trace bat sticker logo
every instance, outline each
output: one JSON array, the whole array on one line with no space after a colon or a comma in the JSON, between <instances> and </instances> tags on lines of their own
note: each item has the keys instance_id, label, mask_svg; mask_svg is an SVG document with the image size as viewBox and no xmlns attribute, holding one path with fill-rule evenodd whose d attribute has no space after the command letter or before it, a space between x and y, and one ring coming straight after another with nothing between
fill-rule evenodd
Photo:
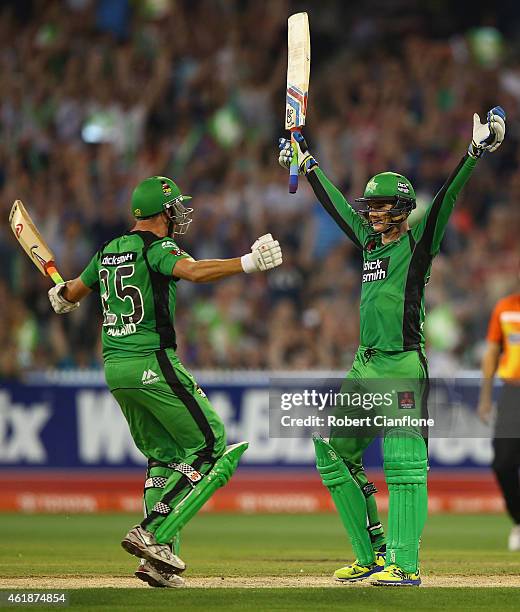
<instances>
[{"instance_id":1,"label":"bat sticker logo","mask_svg":"<svg viewBox=\"0 0 520 612\"><path fill-rule=\"evenodd\" d=\"M23 230L23 224L19 223L20 224L16 224L15 228L16 232L16 235L18 239L20 235Z\"/></svg>"},{"instance_id":2,"label":"bat sticker logo","mask_svg":"<svg viewBox=\"0 0 520 612\"><path fill-rule=\"evenodd\" d=\"M33 245L30 250L31 252L32 257L43 266L45 266L47 262L35 251L38 249L38 245Z\"/></svg>"}]
</instances>

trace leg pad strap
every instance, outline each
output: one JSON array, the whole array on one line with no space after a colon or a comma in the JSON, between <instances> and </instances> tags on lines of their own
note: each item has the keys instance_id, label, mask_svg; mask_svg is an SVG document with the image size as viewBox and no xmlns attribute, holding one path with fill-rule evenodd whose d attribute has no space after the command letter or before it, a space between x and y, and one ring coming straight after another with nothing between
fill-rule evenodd
<instances>
[{"instance_id":1,"label":"leg pad strap","mask_svg":"<svg viewBox=\"0 0 520 612\"><path fill-rule=\"evenodd\" d=\"M168 463L164 463L156 460L150 459L148 462L148 473L150 474L152 469L157 467L164 468L178 472L185 476L190 484L193 485L202 479L202 474L196 470L193 466L183 462L178 463L176 462Z\"/></svg>"},{"instance_id":2,"label":"leg pad strap","mask_svg":"<svg viewBox=\"0 0 520 612\"><path fill-rule=\"evenodd\" d=\"M376 487L373 482L368 482L367 484L362 487L362 491L365 497L367 498L372 495L378 492L377 488Z\"/></svg>"},{"instance_id":3,"label":"leg pad strap","mask_svg":"<svg viewBox=\"0 0 520 612\"><path fill-rule=\"evenodd\" d=\"M168 479L167 477L157 476L152 477L148 477L145 482L144 486L145 490L153 488L157 488L162 489L164 488Z\"/></svg>"}]
</instances>

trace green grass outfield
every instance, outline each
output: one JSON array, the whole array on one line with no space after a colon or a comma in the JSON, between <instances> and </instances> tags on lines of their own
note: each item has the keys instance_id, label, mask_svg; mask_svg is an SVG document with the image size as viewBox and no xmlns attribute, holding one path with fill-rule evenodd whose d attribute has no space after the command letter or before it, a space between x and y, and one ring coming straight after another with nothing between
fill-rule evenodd
<instances>
[{"instance_id":1,"label":"green grass outfield","mask_svg":"<svg viewBox=\"0 0 520 612\"><path fill-rule=\"evenodd\" d=\"M308 515L203 515L195 519L184 532L182 554L188 565L187 578L216 580L234 578L234 585L240 586L240 578L271 577L275 587L277 578L297 577L302 580L300 588L270 588L270 579L264 580L264 588L159 589L102 588L68 589L72 608L116 610L121 609L143 610L158 606L177 607L187 612L202 610L324 610L347 608L354 610L431 609L520 609L520 588L473 588L483 581L489 583L504 576L520 587L520 553L507 552L506 543L510 525L507 517L494 515L435 515L430 517L424 534L421 555L423 572L432 588L408 589L392 589L358 585L340 585L335 588L312 587L313 579L320 580L320 585L338 567L353 558L337 517L332 514ZM126 530L139 519L131 515L25 515L3 514L0 544L0 585L6 587L20 578L33 577L31 589L37 589L42 579L78 580L95 587L97 578L131 577L137 563L120 548L120 540ZM452 578L457 588L445 587ZM443 588L435 588L435 579L443 583Z\"/></svg>"}]
</instances>

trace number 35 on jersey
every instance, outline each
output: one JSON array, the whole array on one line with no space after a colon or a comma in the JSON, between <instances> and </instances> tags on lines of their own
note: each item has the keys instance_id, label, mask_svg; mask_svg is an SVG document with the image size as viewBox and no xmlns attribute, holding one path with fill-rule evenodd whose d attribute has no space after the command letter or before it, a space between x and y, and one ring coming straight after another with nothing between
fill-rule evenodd
<instances>
[{"instance_id":1,"label":"number 35 on jersey","mask_svg":"<svg viewBox=\"0 0 520 612\"><path fill-rule=\"evenodd\" d=\"M143 297L139 287L131 284L131 279L135 274L136 252L116 253L106 253L101 258L99 273L101 300L103 309L103 326L127 325L140 323L144 315Z\"/></svg>"}]
</instances>

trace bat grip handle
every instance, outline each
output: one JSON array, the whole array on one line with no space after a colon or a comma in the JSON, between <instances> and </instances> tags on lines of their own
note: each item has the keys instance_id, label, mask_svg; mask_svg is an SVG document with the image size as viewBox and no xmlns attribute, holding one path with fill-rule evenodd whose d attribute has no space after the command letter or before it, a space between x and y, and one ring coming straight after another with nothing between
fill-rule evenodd
<instances>
[{"instance_id":1,"label":"bat grip handle","mask_svg":"<svg viewBox=\"0 0 520 612\"><path fill-rule=\"evenodd\" d=\"M297 192L298 186L298 176L299 166L296 143L294 137L295 132L300 132L300 130L294 127L291 131L291 142L293 151L293 155L291 161L290 167L289 186L289 193L293 194Z\"/></svg>"},{"instance_id":2,"label":"bat grip handle","mask_svg":"<svg viewBox=\"0 0 520 612\"><path fill-rule=\"evenodd\" d=\"M64 280L58 272L54 261L50 259L44 266L46 272L51 278L55 284L58 284L64 282Z\"/></svg>"}]
</instances>

